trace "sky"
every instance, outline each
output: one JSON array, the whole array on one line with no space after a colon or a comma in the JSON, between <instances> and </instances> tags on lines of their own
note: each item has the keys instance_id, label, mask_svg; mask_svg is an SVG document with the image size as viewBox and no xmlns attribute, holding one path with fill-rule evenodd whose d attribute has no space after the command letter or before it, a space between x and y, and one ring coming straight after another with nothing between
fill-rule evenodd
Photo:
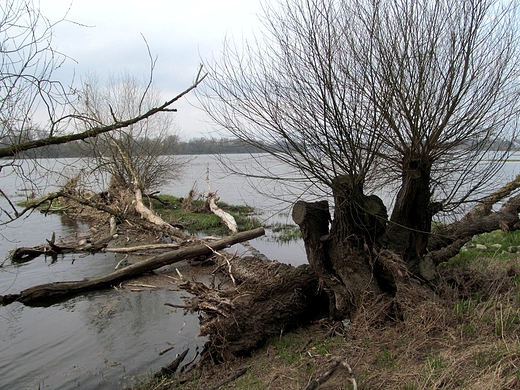
<instances>
[{"instance_id":1,"label":"sky","mask_svg":"<svg viewBox=\"0 0 520 390\"><path fill-rule=\"evenodd\" d=\"M102 79L114 74L126 72L138 78L146 78L150 71L150 62L143 36L145 37L153 56L158 57L154 75L154 87L167 100L190 86L193 82L201 62L218 57L226 37L232 37L239 40L252 36L253 31L259 28L258 16L261 12L260 0L139 0L40 0L40 11L52 22L64 17L71 22L58 23L53 42L57 49L71 58L59 74L60 81L67 83L74 76L76 81L92 71ZM173 114L182 139L211 135L215 128L202 110L195 107L197 100L192 93L173 106L178 112Z\"/></svg>"}]
</instances>

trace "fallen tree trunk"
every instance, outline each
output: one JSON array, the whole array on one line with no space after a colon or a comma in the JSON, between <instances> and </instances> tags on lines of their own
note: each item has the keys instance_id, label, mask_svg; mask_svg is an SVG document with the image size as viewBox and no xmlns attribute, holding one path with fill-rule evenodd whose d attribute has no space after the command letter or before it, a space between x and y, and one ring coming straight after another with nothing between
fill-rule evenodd
<instances>
[{"instance_id":1,"label":"fallen tree trunk","mask_svg":"<svg viewBox=\"0 0 520 390\"><path fill-rule=\"evenodd\" d=\"M0 295L0 304L5 305L17 301L30 306L46 305L49 301L63 299L81 293L98 289L110 287L126 279L132 278L139 275L182 260L205 255L210 255L215 251L223 249L237 243L255 238L261 236L265 233L263 228L259 228L248 231L241 232L229 237L211 243L203 244L165 253L131 265L127 267L104 276L88 280L50 283L32 287L22 291L18 294Z\"/></svg>"},{"instance_id":2,"label":"fallen tree trunk","mask_svg":"<svg viewBox=\"0 0 520 390\"><path fill-rule=\"evenodd\" d=\"M187 282L180 286L197 297L192 309L204 312L200 322L201 335L208 336L203 358L210 357L217 361L222 361L232 357L246 355L263 344L267 339L284 333L305 324L314 319L327 314L328 304L328 297L319 287L318 278L309 265L303 265L296 268L286 264L275 262L267 262L257 258L234 258L230 263L237 287L230 290L214 290L199 282Z\"/></svg>"},{"instance_id":3,"label":"fallen tree trunk","mask_svg":"<svg viewBox=\"0 0 520 390\"><path fill-rule=\"evenodd\" d=\"M178 249L181 245L174 243L168 244L149 244L136 246L132 247L106 248L104 250L105 252L122 253L129 253L143 251L147 250L168 249Z\"/></svg>"}]
</instances>

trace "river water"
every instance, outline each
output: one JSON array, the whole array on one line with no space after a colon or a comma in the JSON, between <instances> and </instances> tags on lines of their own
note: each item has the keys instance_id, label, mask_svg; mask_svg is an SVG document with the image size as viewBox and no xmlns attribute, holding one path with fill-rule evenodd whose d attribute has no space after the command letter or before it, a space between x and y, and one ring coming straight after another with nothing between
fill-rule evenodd
<instances>
[{"instance_id":1,"label":"river water","mask_svg":"<svg viewBox=\"0 0 520 390\"><path fill-rule=\"evenodd\" d=\"M183 293L175 291L155 291L133 292L126 290L106 290L81 296L43 308L32 308L16 303L0 308L0 389L119 389L132 384L133 377L151 373L168 364L187 347L191 348L186 361L194 357L196 347L203 345L205 339L198 337L198 319L196 315L170 310L164 302L182 304ZM103 275L112 271L118 260L115 254L78 255L73 253L54 260L42 256L26 263L12 264L6 258L9 251L19 246L32 246L44 243L54 231L57 236L65 236L81 231L86 231L89 227L58 215L46 215L37 212L0 229L0 295L16 293L25 288L52 281L75 280ZM305 194L305 200L314 200L305 183L278 182L274 184L261 178L265 174L282 176L291 174L285 167L264 156L258 156L266 172L256 171L257 179L247 179L238 175L231 175L211 156L193 156L179 179L163 185L161 192L184 197L193 187L199 192L207 192L208 168L211 190L218 190L221 200L231 204L248 204L261 211L259 218L265 226L275 222L290 222L290 208L297 194ZM306 262L302 241L284 245L276 243L268 236L251 241L252 245L271 259L298 265ZM14 175L6 175L5 170L0 177L0 189L16 199L22 199L30 189L28 182ZM42 174L37 184L49 190L65 182L58 175ZM505 167L500 181L510 180L520 169L518 160L513 159ZM232 155L228 164L247 168L254 166L248 155ZM66 160L39 161L45 166L55 165L54 170L59 171L60 166L77 166L81 162ZM162 356L158 353L172 345L176 347Z\"/></svg>"},{"instance_id":2,"label":"river water","mask_svg":"<svg viewBox=\"0 0 520 390\"><path fill-rule=\"evenodd\" d=\"M132 384L133 377L153 372L170 363L177 354L190 346L190 352L185 361L190 361L195 355L195 348L203 345L205 339L198 337L198 319L196 315L169 309L164 303L183 303L182 298L186 293L174 291L154 291L132 292L125 290L108 290L79 296L44 308L30 308L16 302L0 309L0 389L119 389ZM77 255L69 254L53 259L42 256L26 263L12 264L6 259L9 251L17 247L43 244L53 232L62 237L88 230L88 226L71 220L65 216L43 214L35 212L26 218L18 220L0 230L0 295L15 293L32 286L53 281L76 280L103 275L113 271L118 260L114 254ZM239 176L226 174L212 156L196 156L191 158L179 181L164 184L160 191L178 196L186 196L192 187L207 193L208 166L211 189L217 190L222 200L231 204L249 204L263 211L259 218L267 225L274 220L287 221L290 203L283 200L282 193L272 198L281 187L266 189L262 180L251 182ZM264 236L250 243L270 258L296 265L306 262L302 242L282 245ZM29 181L4 173L0 178L0 188L15 199L23 199L27 191L32 191ZM51 190L65 181L59 175L47 173L41 175L37 184ZM46 167L53 166L53 170L62 171L61 167L74 166L79 162L68 160L39 161ZM243 156L232 156L235 164L247 164ZM172 345L176 347L160 357L159 353ZM274 165L269 168L274 172L278 169Z\"/></svg>"}]
</instances>

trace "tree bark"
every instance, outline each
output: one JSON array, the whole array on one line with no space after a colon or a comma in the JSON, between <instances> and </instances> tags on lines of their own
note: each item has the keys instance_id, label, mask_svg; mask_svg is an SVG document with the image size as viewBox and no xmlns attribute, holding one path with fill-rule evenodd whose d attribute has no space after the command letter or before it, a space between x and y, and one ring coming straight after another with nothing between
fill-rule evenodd
<instances>
[{"instance_id":1,"label":"tree bark","mask_svg":"<svg viewBox=\"0 0 520 390\"><path fill-rule=\"evenodd\" d=\"M426 250L431 229L432 219L430 188L431 164L419 156L417 157L404 157L403 162L403 177L401 186L397 196L386 234L387 245L404 259L412 273L420 275L420 263Z\"/></svg>"},{"instance_id":2,"label":"tree bark","mask_svg":"<svg viewBox=\"0 0 520 390\"><path fill-rule=\"evenodd\" d=\"M215 251L223 249L234 244L261 236L265 233L263 228L259 228L248 231L237 233L237 234L214 242L195 246L165 253L131 265L123 269L111 273L107 275L89 280L61 282L50 283L37 286L24 290L18 294L12 294L0 296L0 304L5 305L17 301L30 306L46 305L53 301L64 299L77 294L98 289L106 288L116 284L122 281L156 269L185 259L206 255L210 255Z\"/></svg>"},{"instance_id":3,"label":"tree bark","mask_svg":"<svg viewBox=\"0 0 520 390\"><path fill-rule=\"evenodd\" d=\"M348 317L353 318L361 306L366 293L380 294L381 290L373 276L372 246L382 232L380 219L386 214L386 209L381 208L378 215L369 213L366 207L367 197L363 195L360 187L355 187L348 177L340 177L335 184L334 196L336 205L334 219L329 233L330 214L327 201L312 203L300 201L296 203L293 209L293 220L297 223L301 230L309 263L323 284L330 297L329 310L332 317L338 319ZM380 203L371 198L375 205Z\"/></svg>"},{"instance_id":4,"label":"tree bark","mask_svg":"<svg viewBox=\"0 0 520 390\"><path fill-rule=\"evenodd\" d=\"M300 226L309 263L319 278L330 298L330 314L334 319L354 318L366 301L382 295L392 298L409 282L407 267L401 257L397 256L391 251L384 249L382 238L386 231L387 215L386 207L376 195L367 196L363 194L362 183L358 183L355 177L344 175L334 179L332 188L335 202L334 217L332 224L327 201L312 203L298 201L293 208L293 220Z\"/></svg>"}]
</instances>

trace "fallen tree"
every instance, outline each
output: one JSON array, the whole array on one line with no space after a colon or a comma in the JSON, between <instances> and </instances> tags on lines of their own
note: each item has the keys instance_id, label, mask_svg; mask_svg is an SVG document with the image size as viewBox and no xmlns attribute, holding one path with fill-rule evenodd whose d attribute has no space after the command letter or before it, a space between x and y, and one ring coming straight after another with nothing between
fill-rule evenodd
<instances>
[{"instance_id":1,"label":"fallen tree","mask_svg":"<svg viewBox=\"0 0 520 390\"><path fill-rule=\"evenodd\" d=\"M443 284L449 275L441 275L434 266L430 271L430 280L410 272L402 257L382 244L386 228L381 218L387 210L377 197L365 197L365 202L359 213L349 215L363 221L362 225L353 223L348 227L356 226L360 229L357 235L345 236L339 228L338 213L345 213L344 209L336 208L335 219L330 225L331 218L327 201L309 203L301 201L295 203L292 217L301 228L309 264L295 268L288 265L256 258L223 260L219 268L236 282L236 287L226 290L214 290L201 283L187 282L181 286L198 297L194 305L184 307L202 312L200 334L208 336L205 356L221 361L246 354L258 347L270 337L280 334L303 324L313 317L329 315L342 323L354 323L359 310L376 305L379 313L385 312L385 320L396 320L412 317L417 303L443 299L434 293L436 286ZM432 246L438 240L467 243L474 235L498 229L513 230L519 227L520 195L512 196L497 211L493 211L491 206L501 201L520 185L520 176L501 189L471 210L466 219L441 227L443 234L433 232L431 236ZM438 259L442 252L430 251L431 255ZM350 205L338 200L336 204Z\"/></svg>"},{"instance_id":2,"label":"fallen tree","mask_svg":"<svg viewBox=\"0 0 520 390\"><path fill-rule=\"evenodd\" d=\"M89 280L61 282L50 283L32 287L17 294L12 294L0 296L0 304L5 305L16 301L31 306L45 305L53 301L63 299L81 293L109 287L117 284L124 280L135 277L139 275L179 261L200 256L207 256L212 254L216 251L223 249L237 243L259 237L265 233L263 228L259 228L244 232L241 232L236 234L211 243L203 243L190 247L168 252L134 264L101 277L95 278Z\"/></svg>"}]
</instances>

